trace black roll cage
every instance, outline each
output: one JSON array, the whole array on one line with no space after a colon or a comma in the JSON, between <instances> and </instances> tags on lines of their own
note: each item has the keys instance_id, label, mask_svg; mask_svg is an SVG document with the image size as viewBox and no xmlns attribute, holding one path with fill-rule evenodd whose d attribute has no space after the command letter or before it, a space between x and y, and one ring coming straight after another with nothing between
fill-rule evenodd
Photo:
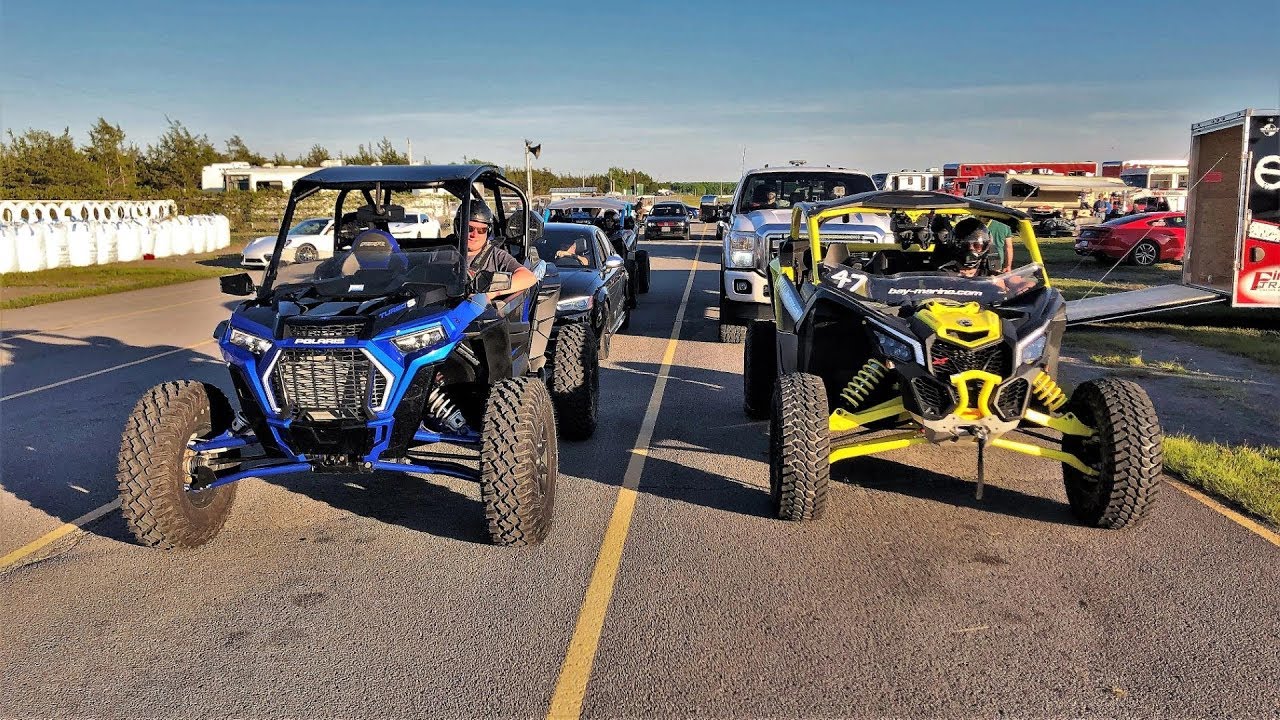
<instances>
[{"instance_id":1,"label":"black roll cage","mask_svg":"<svg viewBox=\"0 0 1280 720\"><path fill-rule=\"evenodd\" d=\"M442 187L461 201L461 217L469 217L476 184L494 192L495 240L507 246L516 241L505 237L509 217L505 207L503 189L507 189L519 200L524 213L524 224L519 241L525 258L529 258L531 211L528 199L520 187L505 178L500 168L493 165L465 165L461 166L347 166L324 169L303 177L296 182L287 202L272 256L256 294L259 300L267 298L277 276L280 260L298 203L320 190L339 190L334 206L334 239L336 252L344 202L351 190L358 190L369 207L390 205L391 192ZM464 288L468 283L468 257L465 233L454 233L459 252L454 274L464 281Z\"/></svg>"}]
</instances>

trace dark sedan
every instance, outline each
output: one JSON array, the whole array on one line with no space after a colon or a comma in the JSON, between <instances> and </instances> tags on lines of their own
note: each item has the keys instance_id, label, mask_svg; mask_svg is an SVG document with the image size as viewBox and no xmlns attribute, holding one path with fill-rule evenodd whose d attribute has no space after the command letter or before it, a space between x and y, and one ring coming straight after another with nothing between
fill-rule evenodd
<instances>
[{"instance_id":1,"label":"dark sedan","mask_svg":"<svg viewBox=\"0 0 1280 720\"><path fill-rule=\"evenodd\" d=\"M690 221L687 208L683 203L674 203L656 203L645 220L645 237L649 240L654 240L660 238L679 238L687 240L691 237Z\"/></svg>"},{"instance_id":2,"label":"dark sedan","mask_svg":"<svg viewBox=\"0 0 1280 720\"><path fill-rule=\"evenodd\" d=\"M561 285L560 299L557 306L556 324L587 322L600 340L601 356L607 356L612 335L629 324L629 278L622 258L615 253L602 231L592 226L568 223L547 223L537 246L539 258L557 268Z\"/></svg>"}]
</instances>

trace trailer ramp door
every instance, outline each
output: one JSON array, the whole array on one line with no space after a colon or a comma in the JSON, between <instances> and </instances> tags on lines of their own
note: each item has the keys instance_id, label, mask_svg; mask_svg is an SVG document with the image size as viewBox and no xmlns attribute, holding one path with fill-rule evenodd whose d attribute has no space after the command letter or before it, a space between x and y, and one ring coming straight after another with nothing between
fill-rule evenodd
<instances>
[{"instance_id":1,"label":"trailer ramp door","mask_svg":"<svg viewBox=\"0 0 1280 720\"><path fill-rule=\"evenodd\" d=\"M1119 319L1169 310L1223 302L1229 298L1222 292L1178 284L1159 286L1137 290L1094 296L1067 302L1067 326Z\"/></svg>"}]
</instances>

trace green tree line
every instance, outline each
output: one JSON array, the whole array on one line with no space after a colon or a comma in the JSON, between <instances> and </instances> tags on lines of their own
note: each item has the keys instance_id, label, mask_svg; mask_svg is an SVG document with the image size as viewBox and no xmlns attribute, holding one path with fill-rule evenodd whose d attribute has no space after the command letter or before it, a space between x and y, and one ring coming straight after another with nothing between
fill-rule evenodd
<instances>
[{"instance_id":1,"label":"green tree line","mask_svg":"<svg viewBox=\"0 0 1280 720\"><path fill-rule=\"evenodd\" d=\"M269 156L253 149L236 133L219 147L205 134L197 134L178 121L170 118L166 129L155 142L142 147L130 140L120 126L99 117L88 133L88 143L78 145L67 127L60 134L33 128L16 135L11 129L0 142L0 197L51 199L130 198L189 194L200 190L202 167L217 162L243 161L256 165L268 163L314 167L329 159L340 159L348 165L404 164L410 161L385 135L380 141L357 145L356 151L335 154L318 144L295 158L277 152ZM533 194L546 194L554 187L594 186L603 192L633 193L642 188L647 194L666 186L678 192L701 193L676 187L713 187L725 183L659 183L648 173L639 169L612 167L603 172L564 175L542 167L532 170ZM524 167L507 166L503 171L522 187L526 177ZM484 162L472 157L465 162Z\"/></svg>"}]
</instances>

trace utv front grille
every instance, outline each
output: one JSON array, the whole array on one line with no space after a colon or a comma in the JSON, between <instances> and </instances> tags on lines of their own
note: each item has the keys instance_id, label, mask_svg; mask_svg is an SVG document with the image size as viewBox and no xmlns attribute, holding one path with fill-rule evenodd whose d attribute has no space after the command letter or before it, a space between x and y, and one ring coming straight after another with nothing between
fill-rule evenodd
<instances>
[{"instance_id":1,"label":"utv front grille","mask_svg":"<svg viewBox=\"0 0 1280 720\"><path fill-rule=\"evenodd\" d=\"M284 338L353 338L358 337L365 327L365 323L362 321L353 323L338 323L317 325L294 323L286 323L284 330Z\"/></svg>"},{"instance_id":2,"label":"utv front grille","mask_svg":"<svg viewBox=\"0 0 1280 720\"><path fill-rule=\"evenodd\" d=\"M272 370L271 377L272 390L281 406L296 413L330 413L336 418L360 418L366 403L377 410L383 405L389 384L387 379L362 350L353 348L321 350L283 349Z\"/></svg>"},{"instance_id":3,"label":"utv front grille","mask_svg":"<svg viewBox=\"0 0 1280 720\"><path fill-rule=\"evenodd\" d=\"M930 353L930 366L935 376L944 379L949 379L951 375L971 370L980 370L1003 376L1008 374L1008 353L1004 345L999 343L973 350L942 340L938 340L933 343Z\"/></svg>"},{"instance_id":4,"label":"utv front grille","mask_svg":"<svg viewBox=\"0 0 1280 720\"><path fill-rule=\"evenodd\" d=\"M1008 421L1021 417L1026 403L1030 387L1028 381L1023 378L1017 378L1004 384L999 390L995 402L996 410L1002 419Z\"/></svg>"},{"instance_id":5,"label":"utv front grille","mask_svg":"<svg viewBox=\"0 0 1280 720\"><path fill-rule=\"evenodd\" d=\"M933 379L922 375L911 379L910 385L918 404L921 414L928 419L937 419L948 413L954 404L953 398L949 389Z\"/></svg>"}]
</instances>

